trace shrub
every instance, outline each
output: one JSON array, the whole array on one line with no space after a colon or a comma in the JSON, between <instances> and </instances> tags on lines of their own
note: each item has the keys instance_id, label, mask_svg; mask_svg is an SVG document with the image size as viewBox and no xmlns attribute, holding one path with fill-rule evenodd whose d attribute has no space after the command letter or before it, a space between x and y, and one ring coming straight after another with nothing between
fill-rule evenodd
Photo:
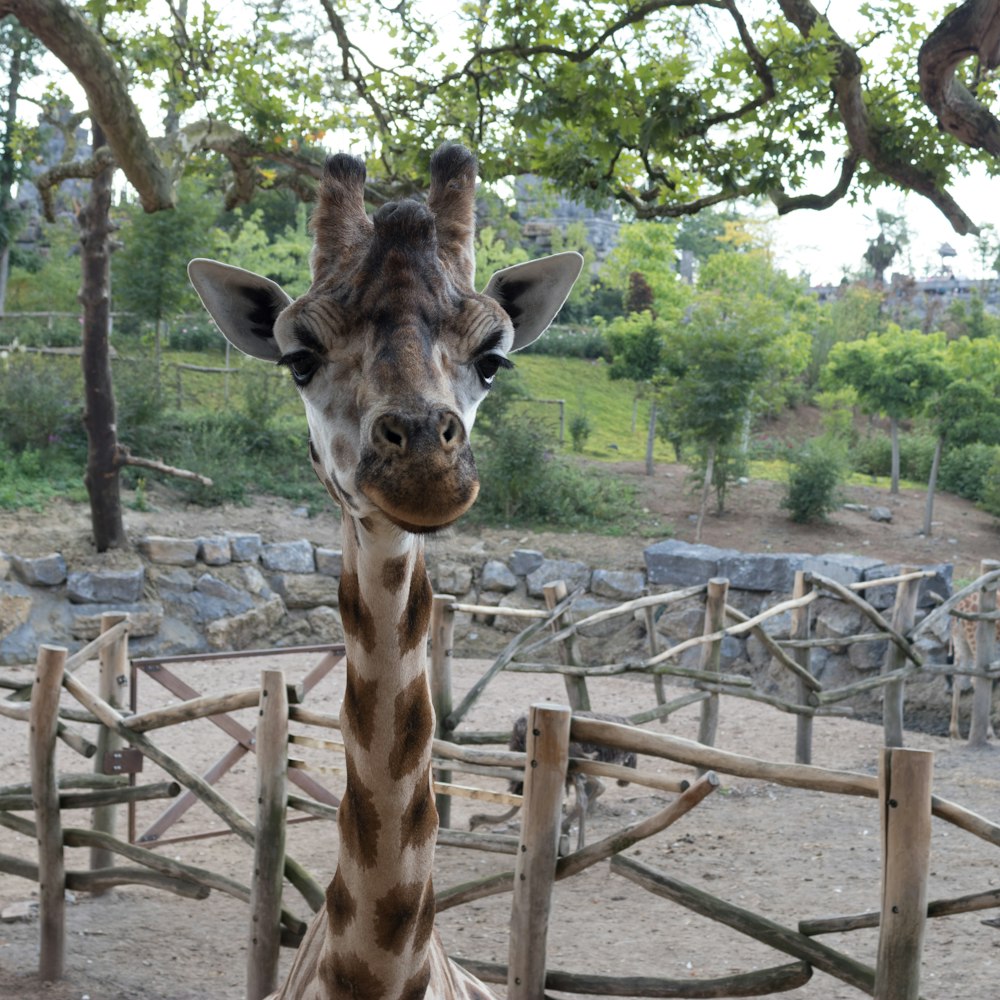
<instances>
[{"instance_id":1,"label":"shrub","mask_svg":"<svg viewBox=\"0 0 1000 1000\"><path fill-rule=\"evenodd\" d=\"M891 472L891 439L887 433L874 433L861 438L851 447L851 465L854 471L870 476L889 476ZM924 483L929 477L936 441L933 435L918 433L905 433L900 435L900 475L904 478Z\"/></svg>"},{"instance_id":2,"label":"shrub","mask_svg":"<svg viewBox=\"0 0 1000 1000\"><path fill-rule=\"evenodd\" d=\"M803 447L795 457L789 472L787 491L781 506L788 510L790 519L797 523L807 523L823 519L840 505L839 487L844 477L846 466L846 456L844 447L840 442L817 439Z\"/></svg>"},{"instance_id":3,"label":"shrub","mask_svg":"<svg viewBox=\"0 0 1000 1000\"><path fill-rule=\"evenodd\" d=\"M525 349L523 353L553 356L592 359L602 358L610 359L610 352L606 341L600 330L589 327L552 326L544 334Z\"/></svg>"},{"instance_id":4,"label":"shrub","mask_svg":"<svg viewBox=\"0 0 1000 1000\"><path fill-rule=\"evenodd\" d=\"M79 368L69 359L16 353L0 359L0 439L16 452L32 449L43 450L51 445L84 437L80 419L81 403Z\"/></svg>"},{"instance_id":5,"label":"shrub","mask_svg":"<svg viewBox=\"0 0 1000 1000\"><path fill-rule=\"evenodd\" d=\"M989 513L1000 518L1000 447L995 447L993 461L985 476L981 506Z\"/></svg>"},{"instance_id":6,"label":"shrub","mask_svg":"<svg viewBox=\"0 0 1000 1000\"><path fill-rule=\"evenodd\" d=\"M978 442L950 450L943 455L939 472L938 488L976 502L984 500L987 494L990 477L1000 459L1000 446Z\"/></svg>"},{"instance_id":7,"label":"shrub","mask_svg":"<svg viewBox=\"0 0 1000 1000\"><path fill-rule=\"evenodd\" d=\"M569 427L573 450L577 452L582 452L592 431L591 423L585 415L581 414L577 414L571 419Z\"/></svg>"},{"instance_id":8,"label":"shrub","mask_svg":"<svg viewBox=\"0 0 1000 1000\"><path fill-rule=\"evenodd\" d=\"M477 448L477 460L482 486L480 497L471 513L472 519L484 523L544 524L561 528L598 529L611 526L624 527L623 522L635 519L634 491L612 477L582 471L571 461L554 454L548 437L536 428L516 423L498 426Z\"/></svg>"}]
</instances>

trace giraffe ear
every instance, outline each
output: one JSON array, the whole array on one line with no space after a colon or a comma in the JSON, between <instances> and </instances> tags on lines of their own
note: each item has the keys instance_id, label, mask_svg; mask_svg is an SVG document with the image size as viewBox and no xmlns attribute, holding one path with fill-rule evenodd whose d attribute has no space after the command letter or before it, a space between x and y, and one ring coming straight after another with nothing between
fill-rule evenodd
<instances>
[{"instance_id":1,"label":"giraffe ear","mask_svg":"<svg viewBox=\"0 0 1000 1000\"><path fill-rule=\"evenodd\" d=\"M227 339L242 352L262 360L277 361L281 353L274 337L274 323L279 313L292 301L279 285L269 279L239 268L208 259L198 258L188 264L188 275L203 304Z\"/></svg>"},{"instance_id":2,"label":"giraffe ear","mask_svg":"<svg viewBox=\"0 0 1000 1000\"><path fill-rule=\"evenodd\" d=\"M496 300L509 315L514 325L515 337L512 350L518 350L533 342L549 326L568 296L583 266L583 257L578 253L570 251L522 263L497 271L490 279L482 294Z\"/></svg>"}]
</instances>

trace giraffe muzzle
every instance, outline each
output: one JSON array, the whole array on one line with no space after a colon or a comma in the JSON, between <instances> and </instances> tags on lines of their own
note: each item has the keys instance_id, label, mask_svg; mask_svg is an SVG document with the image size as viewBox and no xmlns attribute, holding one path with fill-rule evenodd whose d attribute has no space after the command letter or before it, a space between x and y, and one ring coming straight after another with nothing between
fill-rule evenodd
<instances>
[{"instance_id":1,"label":"giraffe muzzle","mask_svg":"<svg viewBox=\"0 0 1000 1000\"><path fill-rule=\"evenodd\" d=\"M363 450L355 481L367 498L398 526L412 532L427 533L447 526L468 510L477 496L479 487L478 475L464 426L456 413L448 408L438 408L425 415L417 416L397 411L385 412L373 422L368 446Z\"/></svg>"}]
</instances>

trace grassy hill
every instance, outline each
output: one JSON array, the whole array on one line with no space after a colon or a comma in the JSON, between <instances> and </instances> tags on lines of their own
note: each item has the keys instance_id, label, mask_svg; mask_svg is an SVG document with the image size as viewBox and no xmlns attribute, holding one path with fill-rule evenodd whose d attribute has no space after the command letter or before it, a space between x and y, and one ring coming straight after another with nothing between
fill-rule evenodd
<instances>
[{"instance_id":1,"label":"grassy hill","mask_svg":"<svg viewBox=\"0 0 1000 1000\"><path fill-rule=\"evenodd\" d=\"M650 403L642 399L634 408L634 388L631 382L610 380L605 361L530 355L515 355L517 370L533 400L564 400L565 418L565 448L571 448L570 425L575 416L584 415L590 423L591 431L583 453L588 458L608 460L644 460ZM558 406L553 403L527 402L516 404L535 420L542 420L556 430L558 426ZM654 453L657 461L673 461L673 450L668 443L657 440Z\"/></svg>"}]
</instances>

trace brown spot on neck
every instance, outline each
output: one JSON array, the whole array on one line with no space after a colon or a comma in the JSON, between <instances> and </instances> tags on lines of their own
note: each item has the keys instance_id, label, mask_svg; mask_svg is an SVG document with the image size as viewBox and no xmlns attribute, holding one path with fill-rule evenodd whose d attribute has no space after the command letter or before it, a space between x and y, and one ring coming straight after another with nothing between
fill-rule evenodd
<instances>
[{"instance_id":1,"label":"brown spot on neck","mask_svg":"<svg viewBox=\"0 0 1000 1000\"><path fill-rule=\"evenodd\" d=\"M375 718L379 684L377 679L367 680L360 676L352 660L348 656L347 663L347 677L342 709L351 732L364 751L369 751L374 734Z\"/></svg>"},{"instance_id":2,"label":"brown spot on neck","mask_svg":"<svg viewBox=\"0 0 1000 1000\"><path fill-rule=\"evenodd\" d=\"M426 571L422 553L418 553L417 559L411 579L405 610L398 626L398 641L401 655L409 652L425 641L429 627L433 593Z\"/></svg>"},{"instance_id":3,"label":"brown spot on neck","mask_svg":"<svg viewBox=\"0 0 1000 1000\"><path fill-rule=\"evenodd\" d=\"M413 934L420 911L424 886L420 883L397 886L375 902L375 918L374 931L375 941L381 949L400 956Z\"/></svg>"},{"instance_id":4,"label":"brown spot on neck","mask_svg":"<svg viewBox=\"0 0 1000 1000\"><path fill-rule=\"evenodd\" d=\"M388 1000L385 996L386 985L357 953L341 954L335 953L322 970L331 1000Z\"/></svg>"},{"instance_id":5,"label":"brown spot on neck","mask_svg":"<svg viewBox=\"0 0 1000 1000\"><path fill-rule=\"evenodd\" d=\"M425 674L420 674L396 696L394 710L394 743L388 760L390 776L398 781L418 768L429 751L433 733L433 713Z\"/></svg>"},{"instance_id":6,"label":"brown spot on neck","mask_svg":"<svg viewBox=\"0 0 1000 1000\"><path fill-rule=\"evenodd\" d=\"M338 868L326 891L326 910L331 931L335 935L341 935L355 917L357 909L357 905L344 880L342 871Z\"/></svg>"},{"instance_id":7,"label":"brown spot on neck","mask_svg":"<svg viewBox=\"0 0 1000 1000\"><path fill-rule=\"evenodd\" d=\"M388 559L383 565L381 579L383 587L390 593L395 594L401 589L406 580L408 561L408 555L403 555Z\"/></svg>"},{"instance_id":8,"label":"brown spot on neck","mask_svg":"<svg viewBox=\"0 0 1000 1000\"><path fill-rule=\"evenodd\" d=\"M430 980L430 963L428 959L417 973L416 973L405 983L400 996L400 1000L423 1000Z\"/></svg>"},{"instance_id":9,"label":"brown spot on neck","mask_svg":"<svg viewBox=\"0 0 1000 1000\"><path fill-rule=\"evenodd\" d=\"M342 848L360 868L374 868L378 859L378 844L381 822L372 792L362 784L350 756L346 759L347 787L339 808L337 818Z\"/></svg>"},{"instance_id":10,"label":"brown spot on neck","mask_svg":"<svg viewBox=\"0 0 1000 1000\"><path fill-rule=\"evenodd\" d=\"M359 579L357 573L344 571L339 586L339 605L345 636L356 639L367 653L371 653L374 649L376 641L376 628L374 618L361 593Z\"/></svg>"},{"instance_id":11,"label":"brown spot on neck","mask_svg":"<svg viewBox=\"0 0 1000 1000\"><path fill-rule=\"evenodd\" d=\"M417 782L410 800L402 816L400 838L400 852L406 848L421 848L436 837L438 826L438 816L434 799L430 789L430 776L428 772L426 779Z\"/></svg>"}]
</instances>

